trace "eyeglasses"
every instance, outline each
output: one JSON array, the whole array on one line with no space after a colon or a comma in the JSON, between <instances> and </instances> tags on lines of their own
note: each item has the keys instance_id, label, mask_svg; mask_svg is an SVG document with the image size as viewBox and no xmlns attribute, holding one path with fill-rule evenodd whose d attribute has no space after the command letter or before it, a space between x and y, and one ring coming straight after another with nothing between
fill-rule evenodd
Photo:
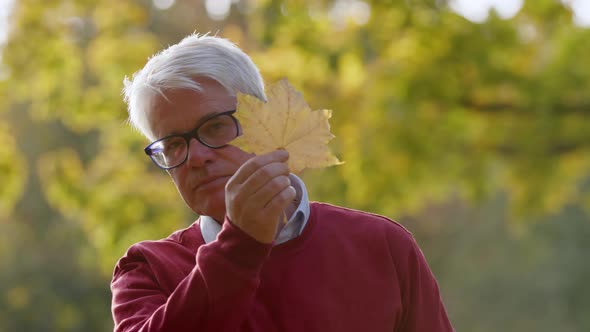
<instances>
[{"instance_id":1,"label":"eyeglasses","mask_svg":"<svg viewBox=\"0 0 590 332\"><path fill-rule=\"evenodd\" d=\"M225 147L229 142L238 137L240 133L238 120L233 116L234 110L222 113L214 114L201 120L199 125L188 132L181 134L170 135L160 139L148 145L144 150L146 153L158 167L166 170L181 166L188 158L188 152L191 139L195 138L202 144L207 147L214 149Z\"/></svg>"}]
</instances>

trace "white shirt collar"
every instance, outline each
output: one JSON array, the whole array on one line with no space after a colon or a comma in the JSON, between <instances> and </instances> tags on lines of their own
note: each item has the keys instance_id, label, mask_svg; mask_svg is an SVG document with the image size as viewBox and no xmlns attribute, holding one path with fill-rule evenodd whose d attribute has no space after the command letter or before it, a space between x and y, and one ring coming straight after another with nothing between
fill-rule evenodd
<instances>
[{"instance_id":1,"label":"white shirt collar","mask_svg":"<svg viewBox=\"0 0 590 332\"><path fill-rule=\"evenodd\" d=\"M295 211L276 237L275 240L275 244L281 244L300 235L308 221L310 210L308 194L305 185L301 179L293 174L289 175L293 187L295 188L297 193L295 203L299 203ZM202 215L200 219L200 227L202 235L206 243L214 241L221 230L221 225L211 217Z\"/></svg>"}]
</instances>

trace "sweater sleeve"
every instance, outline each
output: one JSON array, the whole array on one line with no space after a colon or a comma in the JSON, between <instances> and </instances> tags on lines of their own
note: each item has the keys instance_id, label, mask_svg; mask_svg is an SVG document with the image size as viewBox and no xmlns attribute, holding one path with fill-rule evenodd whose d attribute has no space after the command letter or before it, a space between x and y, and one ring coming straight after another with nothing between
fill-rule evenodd
<instances>
[{"instance_id":1,"label":"sweater sleeve","mask_svg":"<svg viewBox=\"0 0 590 332\"><path fill-rule=\"evenodd\" d=\"M411 234L408 234L406 238L406 249L401 251L406 254L402 258L402 276L399 275L402 298L403 311L401 325L396 331L413 332L429 331L430 332L453 332L454 330L449 320L441 297L436 279L431 271L423 254Z\"/></svg>"},{"instance_id":2,"label":"sweater sleeve","mask_svg":"<svg viewBox=\"0 0 590 332\"><path fill-rule=\"evenodd\" d=\"M196 255L196 265L171 293L166 293L158 283L156 275L158 269L166 269L166 266L156 266L145 258L138 246L132 247L116 266L111 286L112 294L112 311L115 324L114 332L193 331L237 331L249 315L259 283L259 274L272 246L258 242L226 220L217 240L200 247ZM168 252L158 252L160 256Z\"/></svg>"}]
</instances>

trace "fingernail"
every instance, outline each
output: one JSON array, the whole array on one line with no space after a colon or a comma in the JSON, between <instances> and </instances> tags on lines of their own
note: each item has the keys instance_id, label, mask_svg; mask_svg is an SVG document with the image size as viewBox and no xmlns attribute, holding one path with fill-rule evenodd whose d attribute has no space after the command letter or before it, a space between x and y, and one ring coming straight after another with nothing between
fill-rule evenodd
<instances>
[{"instance_id":1,"label":"fingernail","mask_svg":"<svg viewBox=\"0 0 590 332\"><path fill-rule=\"evenodd\" d=\"M285 155L288 159L289 154L288 151L282 148L281 148L277 150L279 152L276 152L280 155Z\"/></svg>"}]
</instances>

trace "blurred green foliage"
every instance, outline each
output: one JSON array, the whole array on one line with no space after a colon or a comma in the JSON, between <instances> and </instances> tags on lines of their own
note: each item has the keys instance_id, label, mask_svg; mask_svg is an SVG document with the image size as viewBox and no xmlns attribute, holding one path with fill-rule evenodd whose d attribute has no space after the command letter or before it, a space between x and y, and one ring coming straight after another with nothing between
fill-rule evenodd
<instances>
[{"instance_id":1,"label":"blurred green foliage","mask_svg":"<svg viewBox=\"0 0 590 332\"><path fill-rule=\"evenodd\" d=\"M452 320L458 331L590 331L590 266L585 255L590 248L590 72L586 54L590 54L590 30L572 25L572 13L557 0L528 0L514 19L502 20L493 14L484 24L474 24L452 12L444 1L366 1L371 12L334 10L355 1L242 0L235 2L228 18L218 22L209 18L202 2L181 0L167 10L157 10L150 1L18 0L11 18L11 31L2 52L4 76L0 84L0 331L102 331L111 329L108 282L114 264L128 246L137 241L164 237L196 219L181 201L171 181L145 158L141 150L147 142L126 125L126 111L120 94L123 79L142 67L149 55L192 32L213 32L232 40L251 55L269 83L286 76L305 96L312 108L333 108L334 149L346 165L303 174L312 198L384 214L398 220L413 231L437 275Z\"/></svg>"}]
</instances>

